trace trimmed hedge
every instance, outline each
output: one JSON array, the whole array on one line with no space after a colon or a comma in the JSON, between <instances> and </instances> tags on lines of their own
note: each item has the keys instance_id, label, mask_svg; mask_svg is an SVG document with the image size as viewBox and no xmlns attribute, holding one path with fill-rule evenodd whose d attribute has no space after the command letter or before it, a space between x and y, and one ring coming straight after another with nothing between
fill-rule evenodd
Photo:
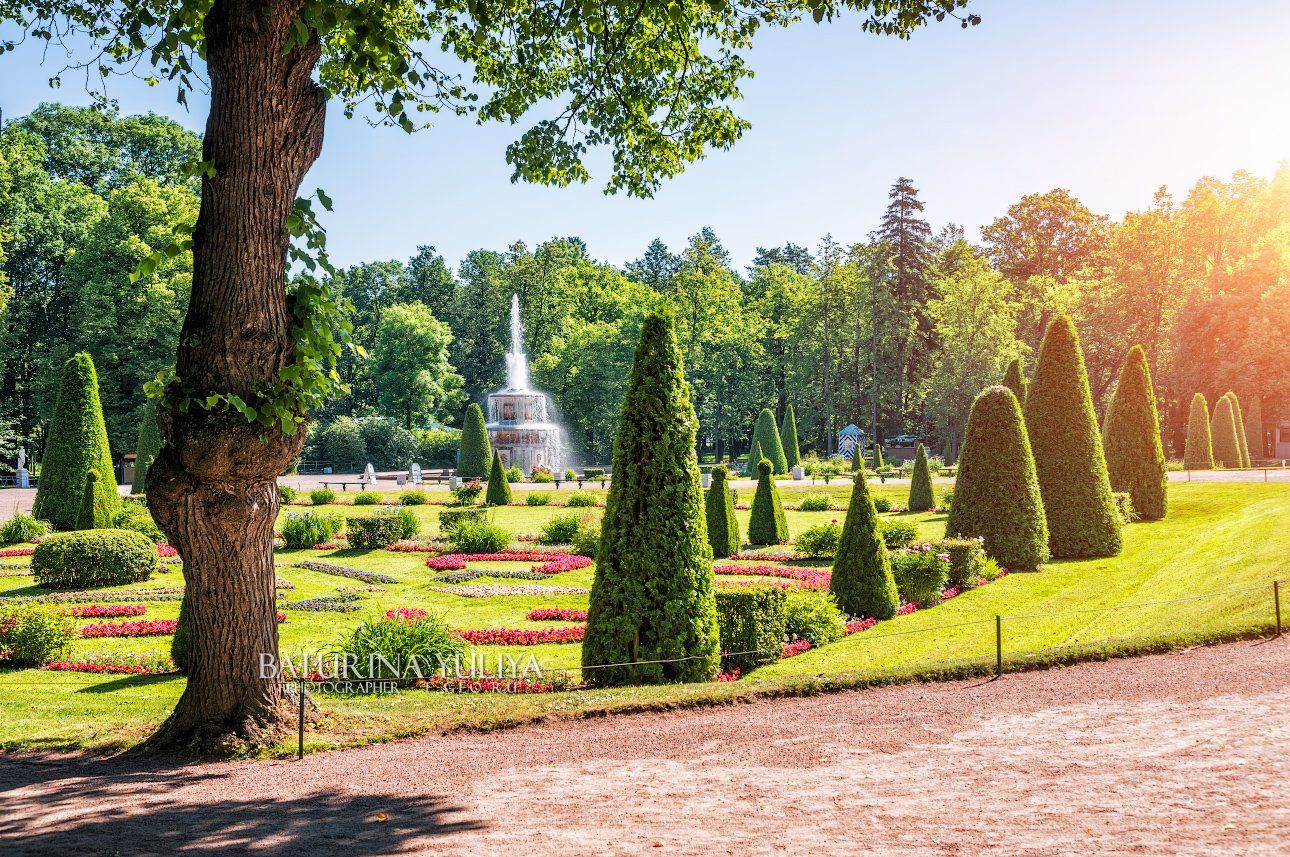
<instances>
[{"instance_id":1,"label":"trimmed hedge","mask_svg":"<svg viewBox=\"0 0 1290 857\"><path fill-rule=\"evenodd\" d=\"M1017 357L1009 364L1002 381L1002 385L1008 387L1014 394L1019 404L1024 405L1027 389L1027 384L1025 378L1022 358Z\"/></svg>"},{"instance_id":2,"label":"trimmed hedge","mask_svg":"<svg viewBox=\"0 0 1290 857\"><path fill-rule=\"evenodd\" d=\"M722 652L722 667L727 670L736 669L746 672L761 664L775 661L782 653L786 631L786 593L783 588L766 586L717 591L715 602Z\"/></svg>"},{"instance_id":3,"label":"trimmed hedge","mask_svg":"<svg viewBox=\"0 0 1290 857\"><path fill-rule=\"evenodd\" d=\"M347 520L346 529L350 546L354 548L371 549L379 549L399 541L403 536L403 526L399 517L389 514L383 514L370 517L354 517Z\"/></svg>"},{"instance_id":4,"label":"trimmed hedge","mask_svg":"<svg viewBox=\"0 0 1290 857\"><path fill-rule=\"evenodd\" d=\"M485 504L489 506L506 506L511 502L512 496L509 474L503 466L499 452L494 449L485 498Z\"/></svg>"},{"instance_id":5,"label":"trimmed hedge","mask_svg":"<svg viewBox=\"0 0 1290 857\"><path fill-rule=\"evenodd\" d=\"M1249 450L1246 430L1243 413L1236 393L1230 390L1226 394L1230 401L1241 458L1241 467L1250 467L1252 462Z\"/></svg>"},{"instance_id":6,"label":"trimmed hedge","mask_svg":"<svg viewBox=\"0 0 1290 857\"><path fill-rule=\"evenodd\" d=\"M879 523L865 479L857 478L854 484L832 573L830 588L841 611L851 616L887 619L895 615L898 605L898 593L892 574L888 552L879 531Z\"/></svg>"},{"instance_id":7,"label":"trimmed hedge","mask_svg":"<svg viewBox=\"0 0 1290 857\"><path fill-rule=\"evenodd\" d=\"M755 495L751 505L750 520L748 527L748 540L751 545L773 545L788 542L789 533L780 497L772 475L772 462L764 458L758 464L759 477Z\"/></svg>"},{"instance_id":8,"label":"trimmed hedge","mask_svg":"<svg viewBox=\"0 0 1290 857\"><path fill-rule=\"evenodd\" d=\"M471 506L466 508L441 509L439 513L439 529L441 534L450 535L462 522L484 520L486 511L483 507Z\"/></svg>"},{"instance_id":9,"label":"trimmed hedge","mask_svg":"<svg viewBox=\"0 0 1290 857\"><path fill-rule=\"evenodd\" d=\"M928 544L904 549L892 553L891 563L893 578L902 601L924 607L937 603L949 579L950 563Z\"/></svg>"},{"instance_id":10,"label":"trimmed hedge","mask_svg":"<svg viewBox=\"0 0 1290 857\"><path fill-rule=\"evenodd\" d=\"M66 362L58 392L43 457L33 513L39 519L49 521L56 531L76 529L82 503L86 473L93 469L105 485L115 486L115 476L100 399L97 373L89 354L78 353ZM110 515L114 515L120 506L114 489L108 501Z\"/></svg>"},{"instance_id":11,"label":"trimmed hedge","mask_svg":"<svg viewBox=\"0 0 1290 857\"><path fill-rule=\"evenodd\" d=\"M1210 416L1206 399L1202 393L1196 392L1191 402L1184 456L1184 468L1188 470L1212 470L1215 464L1210 423Z\"/></svg>"},{"instance_id":12,"label":"trimmed hedge","mask_svg":"<svg viewBox=\"0 0 1290 857\"><path fill-rule=\"evenodd\" d=\"M986 563L986 556L981 539L973 538L951 537L932 543L935 552L949 555L948 585L963 589L972 588L983 574Z\"/></svg>"},{"instance_id":13,"label":"trimmed hedge","mask_svg":"<svg viewBox=\"0 0 1290 857\"><path fill-rule=\"evenodd\" d=\"M725 558L739 551L741 545L740 532L728 483L728 469L723 465L718 465L711 471L711 483L705 498L705 515L709 541L714 558Z\"/></svg>"},{"instance_id":14,"label":"trimmed hedge","mask_svg":"<svg viewBox=\"0 0 1290 857\"><path fill-rule=\"evenodd\" d=\"M908 502L908 510L912 512L928 511L934 507L934 501L931 478L925 447L920 443L917 448L912 475L910 492Z\"/></svg>"},{"instance_id":15,"label":"trimmed hedge","mask_svg":"<svg viewBox=\"0 0 1290 857\"><path fill-rule=\"evenodd\" d=\"M136 445L136 456L131 491L136 494L145 493L147 471L161 448L161 440L157 423L157 400L149 396L140 425Z\"/></svg>"},{"instance_id":16,"label":"trimmed hedge","mask_svg":"<svg viewBox=\"0 0 1290 857\"><path fill-rule=\"evenodd\" d=\"M1149 368L1144 351L1140 346L1134 345L1129 352L1107 410L1104 444L1109 478L1114 492L1129 492L1136 514L1143 520L1159 520L1165 516L1167 508L1167 480L1166 465L1160 434L1157 406Z\"/></svg>"},{"instance_id":17,"label":"trimmed hedge","mask_svg":"<svg viewBox=\"0 0 1290 857\"><path fill-rule=\"evenodd\" d=\"M44 539L36 548L32 558L31 572L39 586L64 589L77 589L112 586L147 580L159 567L157 549L151 540L137 532L109 529L95 529L54 534Z\"/></svg>"},{"instance_id":18,"label":"trimmed hedge","mask_svg":"<svg viewBox=\"0 0 1290 857\"><path fill-rule=\"evenodd\" d=\"M1047 520L1050 554L1057 559L1115 556L1122 548L1122 523L1115 509L1107 468L1078 336L1070 320L1063 315L1052 320L1042 343L1033 379L1027 389L1024 416ZM960 485L956 506L963 499ZM987 538L987 551L992 550Z\"/></svg>"},{"instance_id":19,"label":"trimmed hedge","mask_svg":"<svg viewBox=\"0 0 1290 857\"><path fill-rule=\"evenodd\" d=\"M766 407L759 414L755 424L750 447L760 445L762 458L769 459L776 474L787 473L787 460L773 411Z\"/></svg>"},{"instance_id":20,"label":"trimmed hedge","mask_svg":"<svg viewBox=\"0 0 1290 857\"><path fill-rule=\"evenodd\" d=\"M81 530L112 528L116 510L120 510L121 505L114 485L106 485L100 482L97 471L90 470L86 474L81 504L78 515L76 529Z\"/></svg>"},{"instance_id":21,"label":"trimmed hedge","mask_svg":"<svg viewBox=\"0 0 1290 857\"><path fill-rule=\"evenodd\" d=\"M1214 460L1217 464L1225 468L1238 468L1243 465L1232 402L1226 394L1218 400L1211 418L1211 430Z\"/></svg>"},{"instance_id":22,"label":"trimmed hedge","mask_svg":"<svg viewBox=\"0 0 1290 857\"><path fill-rule=\"evenodd\" d=\"M988 388L977 396L971 409L961 453L955 489L945 530L951 536L983 539L986 553L1008 569L1032 570L1049 559L1049 536L1044 504L1029 443L1016 397L1009 388L1000 385Z\"/></svg>"},{"instance_id":23,"label":"trimmed hedge","mask_svg":"<svg viewBox=\"0 0 1290 857\"><path fill-rule=\"evenodd\" d=\"M488 472L492 453L483 413L479 403L471 403L466 410L461 438L457 475L466 478L484 478Z\"/></svg>"},{"instance_id":24,"label":"trimmed hedge","mask_svg":"<svg viewBox=\"0 0 1290 857\"><path fill-rule=\"evenodd\" d=\"M785 605L785 638L789 640L804 639L809 641L814 648L840 640L846 633L846 618L838 607L833 596L825 591L796 590L788 593Z\"/></svg>"},{"instance_id":25,"label":"trimmed hedge","mask_svg":"<svg viewBox=\"0 0 1290 857\"><path fill-rule=\"evenodd\" d=\"M790 471L801 463L801 455L794 408L792 404L787 404L780 428L780 435L781 443L785 456L787 467L786 472Z\"/></svg>"},{"instance_id":26,"label":"trimmed hedge","mask_svg":"<svg viewBox=\"0 0 1290 857\"><path fill-rule=\"evenodd\" d=\"M712 680L719 669L721 648L714 591L711 547L709 543L695 445L698 423L670 315L651 313L644 320L623 402L612 462L612 477L602 530L582 651L583 674L589 682L599 686Z\"/></svg>"}]
</instances>

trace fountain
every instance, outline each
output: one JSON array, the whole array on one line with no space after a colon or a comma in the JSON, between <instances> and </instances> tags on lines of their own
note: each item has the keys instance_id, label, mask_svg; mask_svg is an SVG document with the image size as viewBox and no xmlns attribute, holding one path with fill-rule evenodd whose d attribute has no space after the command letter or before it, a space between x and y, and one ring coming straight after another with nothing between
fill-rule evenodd
<instances>
[{"instance_id":1,"label":"fountain","mask_svg":"<svg viewBox=\"0 0 1290 857\"><path fill-rule=\"evenodd\" d=\"M531 474L535 466L545 468L554 473L560 465L560 454L563 446L561 427L549 419L549 399L543 392L529 388L529 364L522 347L523 329L520 318L518 294L512 295L510 320L511 346L506 356L507 381L505 387L487 396L486 425L492 448L498 451L505 467L517 466L526 474Z\"/></svg>"}]
</instances>

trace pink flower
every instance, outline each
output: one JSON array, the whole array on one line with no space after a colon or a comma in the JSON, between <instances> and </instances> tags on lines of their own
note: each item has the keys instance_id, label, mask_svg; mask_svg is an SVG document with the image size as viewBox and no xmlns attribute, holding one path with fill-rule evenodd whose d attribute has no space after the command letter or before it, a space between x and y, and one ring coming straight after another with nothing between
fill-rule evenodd
<instances>
[{"instance_id":1,"label":"pink flower","mask_svg":"<svg viewBox=\"0 0 1290 857\"><path fill-rule=\"evenodd\" d=\"M156 544L156 549L159 557L174 557L178 556L178 552L176 548L169 544L163 543Z\"/></svg>"},{"instance_id":2,"label":"pink flower","mask_svg":"<svg viewBox=\"0 0 1290 857\"><path fill-rule=\"evenodd\" d=\"M794 581L793 588L820 589L828 588L831 578L830 572L822 569L790 566L768 565L756 565L748 566L732 565L714 565L713 572L718 575L738 575L771 577Z\"/></svg>"},{"instance_id":3,"label":"pink flower","mask_svg":"<svg viewBox=\"0 0 1290 857\"><path fill-rule=\"evenodd\" d=\"M581 642L585 633L585 625L571 627L555 627L535 629L501 628L467 629L456 629L455 633L467 642L478 645L537 645L549 643L570 643Z\"/></svg>"},{"instance_id":4,"label":"pink flower","mask_svg":"<svg viewBox=\"0 0 1290 857\"><path fill-rule=\"evenodd\" d=\"M857 619L847 622L845 634L850 635L862 632L877 625L877 620L872 617L867 617L862 619Z\"/></svg>"},{"instance_id":5,"label":"pink flower","mask_svg":"<svg viewBox=\"0 0 1290 857\"><path fill-rule=\"evenodd\" d=\"M588 557L556 551L530 549L526 550L507 550L495 553L467 554L452 553L429 557L425 563L429 568L440 571L463 570L470 562L531 562L538 563L530 568L531 572L553 575L591 566L594 562Z\"/></svg>"},{"instance_id":6,"label":"pink flower","mask_svg":"<svg viewBox=\"0 0 1290 857\"><path fill-rule=\"evenodd\" d=\"M173 634L177 626L178 619L156 619L119 622L102 622L83 626L80 630L80 636L87 638L120 637L155 636Z\"/></svg>"},{"instance_id":7,"label":"pink flower","mask_svg":"<svg viewBox=\"0 0 1290 857\"><path fill-rule=\"evenodd\" d=\"M140 616L146 613L147 607L143 604L89 604L74 606L61 610L62 614L80 618L100 618L109 617Z\"/></svg>"},{"instance_id":8,"label":"pink flower","mask_svg":"<svg viewBox=\"0 0 1290 857\"><path fill-rule=\"evenodd\" d=\"M545 608L530 610L524 618L531 621L585 621L587 617L587 611L578 609Z\"/></svg>"},{"instance_id":9,"label":"pink flower","mask_svg":"<svg viewBox=\"0 0 1290 857\"><path fill-rule=\"evenodd\" d=\"M786 645L781 655L781 659L792 657L802 653L812 648L810 641L805 639L798 639Z\"/></svg>"},{"instance_id":10,"label":"pink flower","mask_svg":"<svg viewBox=\"0 0 1290 857\"><path fill-rule=\"evenodd\" d=\"M401 607L386 611L384 615L384 619L402 621L412 623L429 617L429 612L421 608Z\"/></svg>"},{"instance_id":11,"label":"pink flower","mask_svg":"<svg viewBox=\"0 0 1290 857\"><path fill-rule=\"evenodd\" d=\"M900 605L897 612L898 615L907 615L917 611L918 607L916 603L905 603Z\"/></svg>"}]
</instances>

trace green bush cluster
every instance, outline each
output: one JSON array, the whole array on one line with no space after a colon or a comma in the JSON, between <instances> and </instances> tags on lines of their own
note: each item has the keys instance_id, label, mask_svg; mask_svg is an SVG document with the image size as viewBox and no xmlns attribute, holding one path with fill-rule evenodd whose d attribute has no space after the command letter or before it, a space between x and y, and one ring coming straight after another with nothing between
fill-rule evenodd
<instances>
[{"instance_id":1,"label":"green bush cluster","mask_svg":"<svg viewBox=\"0 0 1290 857\"><path fill-rule=\"evenodd\" d=\"M798 555L804 558L832 558L836 555L842 532L842 528L839 524L830 522L808 528L799 534L796 540L795 550Z\"/></svg>"},{"instance_id":2,"label":"green bush cluster","mask_svg":"<svg viewBox=\"0 0 1290 857\"><path fill-rule=\"evenodd\" d=\"M509 504L512 496L509 475L503 466L499 452L494 450L485 497L485 504L489 506L505 506Z\"/></svg>"},{"instance_id":3,"label":"green bush cluster","mask_svg":"<svg viewBox=\"0 0 1290 857\"><path fill-rule=\"evenodd\" d=\"M312 512L289 513L285 516L282 532L286 547L296 549L307 549L316 544L330 542L343 526L344 522L341 517L334 515L322 515Z\"/></svg>"},{"instance_id":4,"label":"green bush cluster","mask_svg":"<svg viewBox=\"0 0 1290 857\"><path fill-rule=\"evenodd\" d=\"M49 524L25 513L17 513L0 527L0 544L10 544L24 542L29 542L46 535L50 530Z\"/></svg>"},{"instance_id":5,"label":"green bush cluster","mask_svg":"<svg viewBox=\"0 0 1290 857\"><path fill-rule=\"evenodd\" d=\"M343 665L338 678L384 680L408 678L414 675L438 669L440 664L454 662L465 654L466 646L443 617L431 614L417 620L377 618L365 620L338 640L332 649L339 655L336 662Z\"/></svg>"},{"instance_id":6,"label":"green bush cluster","mask_svg":"<svg viewBox=\"0 0 1290 857\"><path fill-rule=\"evenodd\" d=\"M336 494L334 490L326 487L321 487L316 489L311 490L309 494L311 505L318 506L324 506L335 502L336 498Z\"/></svg>"},{"instance_id":7,"label":"green bush cluster","mask_svg":"<svg viewBox=\"0 0 1290 857\"><path fill-rule=\"evenodd\" d=\"M585 480L591 481L595 481L604 479L606 475L606 471L602 468L585 468L583 474Z\"/></svg>"},{"instance_id":8,"label":"green bush cluster","mask_svg":"<svg viewBox=\"0 0 1290 857\"><path fill-rule=\"evenodd\" d=\"M160 568L156 545L141 533L111 529L94 529L49 535L37 546L32 557L31 571L38 585L52 588L73 589L121 585L146 580Z\"/></svg>"},{"instance_id":9,"label":"green bush cluster","mask_svg":"<svg viewBox=\"0 0 1290 857\"><path fill-rule=\"evenodd\" d=\"M776 424L774 414L769 408L764 408L758 416L754 428L750 447L755 451L758 446L761 451L761 457L755 461L766 459L770 461L775 474L786 473L788 469L787 460L780 435L780 431Z\"/></svg>"},{"instance_id":10,"label":"green bush cluster","mask_svg":"<svg viewBox=\"0 0 1290 857\"><path fill-rule=\"evenodd\" d=\"M846 619L832 595L825 592L802 590L796 590L788 593L785 604L785 635L788 640L805 639L815 648L842 639L846 632Z\"/></svg>"},{"instance_id":11,"label":"green bush cluster","mask_svg":"<svg viewBox=\"0 0 1290 857\"><path fill-rule=\"evenodd\" d=\"M572 544L572 549L574 553L594 559L597 557L601 540L601 521L593 515L589 514L583 517L581 521Z\"/></svg>"},{"instance_id":12,"label":"green bush cluster","mask_svg":"<svg viewBox=\"0 0 1290 857\"><path fill-rule=\"evenodd\" d=\"M748 542L753 545L767 545L780 544L788 541L789 533L780 495L772 475L772 462L764 457L758 464L759 479L751 508L748 530Z\"/></svg>"},{"instance_id":13,"label":"green bush cluster","mask_svg":"<svg viewBox=\"0 0 1290 857\"><path fill-rule=\"evenodd\" d=\"M711 483L705 497L705 515L709 542L714 558L726 558L739 551L741 544L740 531L728 482L728 469L723 465L716 465L711 472Z\"/></svg>"},{"instance_id":14,"label":"green bush cluster","mask_svg":"<svg viewBox=\"0 0 1290 857\"><path fill-rule=\"evenodd\" d=\"M55 530L72 530L77 528L83 501L87 472L93 471L104 486L114 486L109 496L104 492L105 512L108 521L119 509L119 500L115 491L115 477L99 393L97 373L89 354L78 353L66 362L58 391L43 457L33 513L36 518L49 521Z\"/></svg>"},{"instance_id":15,"label":"green bush cluster","mask_svg":"<svg viewBox=\"0 0 1290 857\"><path fill-rule=\"evenodd\" d=\"M398 501L401 506L417 506L426 504L429 499L425 491L413 489L401 492L398 496Z\"/></svg>"},{"instance_id":16,"label":"green bush cluster","mask_svg":"<svg viewBox=\"0 0 1290 857\"><path fill-rule=\"evenodd\" d=\"M369 506L378 504L381 499L381 495L373 491L361 491L352 498L352 505L357 506Z\"/></svg>"},{"instance_id":17,"label":"green bush cluster","mask_svg":"<svg viewBox=\"0 0 1290 857\"><path fill-rule=\"evenodd\" d=\"M879 532L879 521L864 479L856 479L848 507L833 569L830 587L839 607L848 615L888 619L895 615L898 606L898 594L893 578L887 549Z\"/></svg>"},{"instance_id":18,"label":"green bush cluster","mask_svg":"<svg viewBox=\"0 0 1290 857\"><path fill-rule=\"evenodd\" d=\"M1165 516L1167 508L1167 480L1166 465L1160 434L1157 405L1149 368L1143 348L1136 345L1130 349L1106 413L1104 445L1109 478L1113 491L1129 493L1139 516L1145 520L1159 520Z\"/></svg>"},{"instance_id":19,"label":"green bush cluster","mask_svg":"<svg viewBox=\"0 0 1290 857\"><path fill-rule=\"evenodd\" d=\"M45 607L34 603L23 603L0 606L0 665L18 667L41 667L66 650L77 635L77 624L68 617L60 615Z\"/></svg>"},{"instance_id":20,"label":"green bush cluster","mask_svg":"<svg viewBox=\"0 0 1290 857\"><path fill-rule=\"evenodd\" d=\"M1209 413L1207 402L1203 394L1198 392L1193 395L1190 407L1187 433L1184 452L1184 469L1189 470L1206 470L1213 469L1215 464Z\"/></svg>"},{"instance_id":21,"label":"green bush cluster","mask_svg":"<svg viewBox=\"0 0 1290 857\"><path fill-rule=\"evenodd\" d=\"M1213 453L1215 463L1225 468L1238 468L1243 466L1232 403L1226 394L1219 398L1212 415L1210 428L1211 432Z\"/></svg>"},{"instance_id":22,"label":"green bush cluster","mask_svg":"<svg viewBox=\"0 0 1290 857\"><path fill-rule=\"evenodd\" d=\"M466 410L460 442L460 449L457 473L460 477L473 478L482 478L486 476L491 463L492 453L482 410L478 403L471 403Z\"/></svg>"},{"instance_id":23,"label":"green bush cluster","mask_svg":"<svg viewBox=\"0 0 1290 857\"><path fill-rule=\"evenodd\" d=\"M983 540L976 538L948 537L932 544L936 553L942 553L948 555L948 585L962 589L974 588L978 579L984 575L987 559L983 546Z\"/></svg>"},{"instance_id":24,"label":"green bush cluster","mask_svg":"<svg viewBox=\"0 0 1290 857\"><path fill-rule=\"evenodd\" d=\"M566 500L566 507L595 507L599 504L596 495L586 491L575 491L570 494Z\"/></svg>"},{"instance_id":25,"label":"green bush cluster","mask_svg":"<svg viewBox=\"0 0 1290 857\"><path fill-rule=\"evenodd\" d=\"M557 544L572 544L576 537L578 529L581 523L581 514L574 512L556 515L544 524L539 533L539 541L544 544L552 545Z\"/></svg>"},{"instance_id":26,"label":"green bush cluster","mask_svg":"<svg viewBox=\"0 0 1290 857\"><path fill-rule=\"evenodd\" d=\"M931 478L925 447L920 443L917 448L912 472L911 485L907 507L910 512L923 512L934 508L934 502Z\"/></svg>"},{"instance_id":27,"label":"green bush cluster","mask_svg":"<svg viewBox=\"0 0 1290 857\"><path fill-rule=\"evenodd\" d=\"M826 511L830 509L832 505L831 497L827 494L823 493L810 493L803 496L799 502L799 509L802 511Z\"/></svg>"},{"instance_id":28,"label":"green bush cluster","mask_svg":"<svg viewBox=\"0 0 1290 857\"><path fill-rule=\"evenodd\" d=\"M277 485L280 505L287 505L293 502L297 499L298 493L296 489L290 486L282 485Z\"/></svg>"},{"instance_id":29,"label":"green bush cluster","mask_svg":"<svg viewBox=\"0 0 1290 857\"><path fill-rule=\"evenodd\" d=\"M879 534L887 550L894 550L912 544L918 535L918 529L916 523L900 520L887 519L879 521Z\"/></svg>"},{"instance_id":30,"label":"green bush cluster","mask_svg":"<svg viewBox=\"0 0 1290 857\"><path fill-rule=\"evenodd\" d=\"M1114 506L1110 482L1079 340L1074 327L1064 315L1052 320L1041 346L1033 380L1027 389L1024 413L1029 443L1032 451L1046 517L1050 555L1062 559L1114 556L1122 550L1122 524ZM960 470L959 505L963 505L964 491ZM999 559L987 536L986 550ZM957 531L965 535L981 534Z\"/></svg>"},{"instance_id":31,"label":"green bush cluster","mask_svg":"<svg viewBox=\"0 0 1290 857\"><path fill-rule=\"evenodd\" d=\"M439 529L442 534L449 535L464 521L477 521L485 519L485 510L481 507L471 507L461 508L447 508L439 510Z\"/></svg>"},{"instance_id":32,"label":"green bush cluster","mask_svg":"<svg viewBox=\"0 0 1290 857\"><path fill-rule=\"evenodd\" d=\"M882 496L873 497L874 506L876 511L881 513L890 512L892 509L892 504L889 498Z\"/></svg>"},{"instance_id":33,"label":"green bush cluster","mask_svg":"<svg viewBox=\"0 0 1290 857\"><path fill-rule=\"evenodd\" d=\"M463 553L496 553L504 550L510 545L511 539L510 533L503 527L488 520L480 519L464 519L459 521L449 535L455 551Z\"/></svg>"},{"instance_id":34,"label":"green bush cluster","mask_svg":"<svg viewBox=\"0 0 1290 857\"><path fill-rule=\"evenodd\" d=\"M445 429L413 430L417 443L415 459L425 467L438 468L455 467L460 446L460 431Z\"/></svg>"},{"instance_id":35,"label":"green bush cluster","mask_svg":"<svg viewBox=\"0 0 1290 857\"><path fill-rule=\"evenodd\" d=\"M381 549L402 539L402 523L397 516L390 514L379 514L371 517L353 517L348 519L346 529L351 547L362 549Z\"/></svg>"},{"instance_id":36,"label":"green bush cluster","mask_svg":"<svg viewBox=\"0 0 1290 857\"><path fill-rule=\"evenodd\" d=\"M715 601L715 606L722 651L721 663L725 670L738 669L745 673L761 664L775 661L782 653L786 631L786 594L783 588L766 586L717 591Z\"/></svg>"},{"instance_id":37,"label":"green bush cluster","mask_svg":"<svg viewBox=\"0 0 1290 857\"><path fill-rule=\"evenodd\" d=\"M891 563L893 579L900 596L904 601L924 607L936 604L949 579L950 562L930 544L926 550L918 546L901 550L893 553Z\"/></svg>"},{"instance_id":38,"label":"green bush cluster","mask_svg":"<svg viewBox=\"0 0 1290 857\"><path fill-rule=\"evenodd\" d=\"M551 495L546 492L542 492L534 491L527 494L525 498L525 505L532 507L547 506L551 500Z\"/></svg>"},{"instance_id":39,"label":"green bush cluster","mask_svg":"<svg viewBox=\"0 0 1290 857\"><path fill-rule=\"evenodd\" d=\"M155 543L163 541L165 537L160 528L155 522L146 506L142 502L127 501L122 504L121 509L114 517L110 524L112 528L137 532L142 534Z\"/></svg>"}]
</instances>

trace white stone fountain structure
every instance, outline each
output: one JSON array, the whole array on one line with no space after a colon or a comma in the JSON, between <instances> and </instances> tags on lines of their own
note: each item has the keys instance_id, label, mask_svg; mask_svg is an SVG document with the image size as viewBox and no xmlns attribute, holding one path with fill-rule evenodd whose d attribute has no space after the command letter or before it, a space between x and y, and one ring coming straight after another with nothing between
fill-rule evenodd
<instances>
[{"instance_id":1,"label":"white stone fountain structure","mask_svg":"<svg viewBox=\"0 0 1290 857\"><path fill-rule=\"evenodd\" d=\"M506 355L507 387L487 395L486 425L492 448L498 451L505 467L517 466L528 476L535 467L543 467L558 474L563 443L561 426L550 419L549 399L544 392L530 388L527 356L523 350L523 327L520 319L518 295L513 293L510 318L511 348Z\"/></svg>"}]
</instances>

